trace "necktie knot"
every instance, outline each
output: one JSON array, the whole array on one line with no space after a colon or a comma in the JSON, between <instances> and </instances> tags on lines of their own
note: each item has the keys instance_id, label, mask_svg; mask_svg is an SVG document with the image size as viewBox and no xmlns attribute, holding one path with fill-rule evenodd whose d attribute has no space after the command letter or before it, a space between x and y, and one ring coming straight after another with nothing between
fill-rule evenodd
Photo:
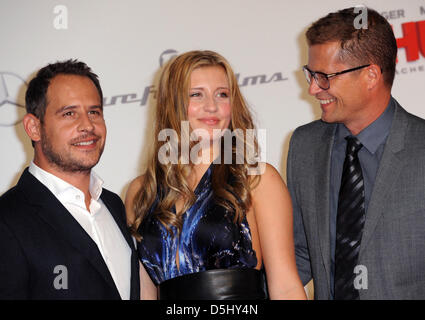
<instances>
[{"instance_id":1,"label":"necktie knot","mask_svg":"<svg viewBox=\"0 0 425 320\"><path fill-rule=\"evenodd\" d=\"M354 155L358 153L358 152L363 146L359 140L356 137L352 136L348 136L345 138L347 141L347 145L346 154L349 155Z\"/></svg>"}]
</instances>

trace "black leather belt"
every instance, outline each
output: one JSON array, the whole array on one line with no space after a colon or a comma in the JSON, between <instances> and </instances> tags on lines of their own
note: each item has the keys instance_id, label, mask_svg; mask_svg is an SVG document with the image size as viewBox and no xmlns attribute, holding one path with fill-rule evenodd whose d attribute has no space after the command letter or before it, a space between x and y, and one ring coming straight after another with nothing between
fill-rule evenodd
<instances>
[{"instance_id":1,"label":"black leather belt","mask_svg":"<svg viewBox=\"0 0 425 320\"><path fill-rule=\"evenodd\" d=\"M262 272L255 269L214 269L185 275L164 281L159 286L159 300L241 300L266 299L267 295L265 287L265 280Z\"/></svg>"}]
</instances>

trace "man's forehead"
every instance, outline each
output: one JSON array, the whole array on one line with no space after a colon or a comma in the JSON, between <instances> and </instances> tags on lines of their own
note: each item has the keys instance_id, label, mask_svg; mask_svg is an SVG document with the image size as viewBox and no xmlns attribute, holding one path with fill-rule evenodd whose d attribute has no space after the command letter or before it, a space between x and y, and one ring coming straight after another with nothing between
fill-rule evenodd
<instances>
[{"instance_id":1,"label":"man's forehead","mask_svg":"<svg viewBox=\"0 0 425 320\"><path fill-rule=\"evenodd\" d=\"M61 86L67 86L76 85L82 83L86 84L91 83L94 87L94 83L91 80L91 79L86 76L70 74L58 74L50 80L49 86L48 89L55 88Z\"/></svg>"},{"instance_id":2,"label":"man's forehead","mask_svg":"<svg viewBox=\"0 0 425 320\"><path fill-rule=\"evenodd\" d=\"M310 45L308 49L308 66L313 68L317 65L318 67L323 66L339 64L343 65L344 64L341 58L341 47L339 42L329 42L327 43ZM318 71L317 69L313 71Z\"/></svg>"},{"instance_id":3,"label":"man's forehead","mask_svg":"<svg viewBox=\"0 0 425 320\"><path fill-rule=\"evenodd\" d=\"M63 101L60 103L68 103L67 99L68 100L88 99L92 101L91 103L101 105L99 93L96 87L89 77L84 76L68 74L60 74L51 79L51 80L46 93L46 99L47 105L54 101ZM56 107L63 107L62 105ZM69 101L70 104L73 101Z\"/></svg>"},{"instance_id":4,"label":"man's forehead","mask_svg":"<svg viewBox=\"0 0 425 320\"><path fill-rule=\"evenodd\" d=\"M310 45L308 48L309 49L309 53L314 53L322 55L334 55L339 53L341 49L341 45L340 42L334 41L333 42L329 42L317 44Z\"/></svg>"},{"instance_id":5,"label":"man's forehead","mask_svg":"<svg viewBox=\"0 0 425 320\"><path fill-rule=\"evenodd\" d=\"M91 79L85 76L68 74L60 74L51 79L47 91L47 95L52 94L50 95L56 94L59 90L63 94L64 92L71 93L82 93L87 91L92 90L98 94L98 91L95 85Z\"/></svg>"}]
</instances>

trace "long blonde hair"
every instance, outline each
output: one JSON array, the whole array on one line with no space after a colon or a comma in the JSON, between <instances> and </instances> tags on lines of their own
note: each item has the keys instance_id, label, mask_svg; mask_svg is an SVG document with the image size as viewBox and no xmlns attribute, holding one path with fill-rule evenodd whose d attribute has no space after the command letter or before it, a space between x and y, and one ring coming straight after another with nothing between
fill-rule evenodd
<instances>
[{"instance_id":1,"label":"long blonde hair","mask_svg":"<svg viewBox=\"0 0 425 320\"><path fill-rule=\"evenodd\" d=\"M163 164L158 159L159 150L164 143L158 139L161 130L167 128L173 129L178 135L178 150L181 150L181 133L182 121L187 121L187 110L189 99L189 90L191 73L195 69L205 67L218 66L223 68L227 76L230 90L231 116L230 130L240 129L244 132L248 129L255 129L250 113L238 86L236 77L229 64L224 57L212 51L191 51L180 55L169 61L162 72L159 82L155 114L154 152L149 158L142 186L136 194L133 205L136 218L131 227L133 235L140 241L141 238L137 231L144 218L158 197L158 202L153 213L168 231L172 233L170 226L175 226L180 234L182 227L182 215L189 209L196 199L194 193L189 186L188 178L192 171L193 164L181 161L181 155L177 164ZM251 205L251 190L259 182L259 175L248 175L248 168L253 166L244 156L243 163L236 164L236 142L232 141L232 164L216 164L212 176L212 186L215 198L218 204L229 210L234 212L234 222L240 223ZM244 150L251 146L258 154L258 143L256 138L252 139L253 145L248 146L246 138L240 136L235 139L243 139ZM172 209L176 202L180 198L184 199L184 205L180 211L173 214ZM232 176L232 181L229 185L229 176Z\"/></svg>"}]
</instances>

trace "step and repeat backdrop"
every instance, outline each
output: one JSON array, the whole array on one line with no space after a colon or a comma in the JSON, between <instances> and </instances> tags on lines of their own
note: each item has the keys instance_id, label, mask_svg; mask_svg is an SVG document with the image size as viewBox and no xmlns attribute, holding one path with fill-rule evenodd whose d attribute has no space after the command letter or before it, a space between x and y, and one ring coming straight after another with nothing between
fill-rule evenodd
<instances>
[{"instance_id":1,"label":"step and repeat backdrop","mask_svg":"<svg viewBox=\"0 0 425 320\"><path fill-rule=\"evenodd\" d=\"M16 183L22 171L30 162L33 156L31 144L23 129L22 118L25 113L24 98L27 84L38 69L51 62L73 58L86 62L99 76L104 94L105 117L108 130L105 152L95 170L105 181L105 186L123 197L130 181L142 173L149 143L152 138L152 115L160 67L174 55L196 49L209 49L219 52L229 60L236 73L243 93L252 111L258 128L266 130L266 140L261 141L265 159L277 168L284 179L289 139L295 128L320 117L320 108L316 100L308 95L306 82L300 68L307 63L307 49L304 33L312 22L332 11L356 5L366 5L383 14L392 25L399 45L397 71L392 95L410 112L425 118L425 2L421 0L366 0L362 2L334 0L312 1L266 0L262 1L246 0L209 1L203 0L124 0L120 1L96 0L87 1L81 0L0 0L0 195Z\"/></svg>"}]
</instances>

